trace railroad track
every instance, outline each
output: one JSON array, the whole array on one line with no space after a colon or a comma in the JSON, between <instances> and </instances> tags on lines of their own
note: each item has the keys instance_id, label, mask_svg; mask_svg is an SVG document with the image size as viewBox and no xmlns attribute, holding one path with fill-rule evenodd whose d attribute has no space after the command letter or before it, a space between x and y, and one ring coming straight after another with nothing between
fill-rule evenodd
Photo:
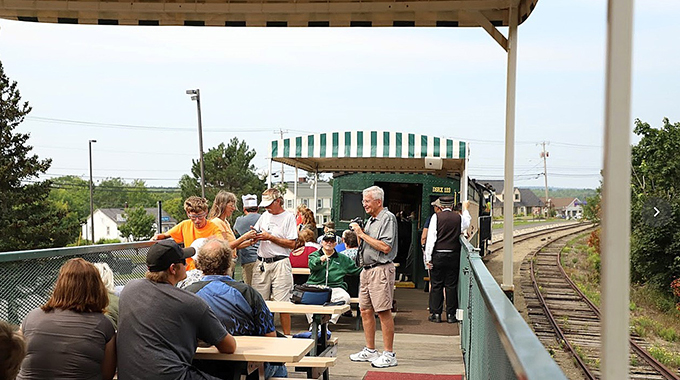
<instances>
[{"instance_id":1,"label":"railroad track","mask_svg":"<svg viewBox=\"0 0 680 380\"><path fill-rule=\"evenodd\" d=\"M559 225L555 227L550 227L546 228L523 233L513 236L513 244L515 244L534 238L553 233L567 230L579 227L588 226L592 226L592 223L583 224L581 223L571 223L563 225ZM486 254L490 256L503 248L503 239L501 239L496 241L489 245L488 250L488 254Z\"/></svg>"},{"instance_id":2,"label":"railroad track","mask_svg":"<svg viewBox=\"0 0 680 380\"><path fill-rule=\"evenodd\" d=\"M521 269L522 275L522 287L532 327L544 346L550 350L566 348L571 353L587 379L599 379L600 313L598 309L577 287L567 276L560 263L560 253L569 240L586 229L581 228L571 233L544 243L525 259ZM669 379L680 380L678 375L661 364L646 351L647 343L638 336L631 336L631 346L630 379Z\"/></svg>"}]
</instances>

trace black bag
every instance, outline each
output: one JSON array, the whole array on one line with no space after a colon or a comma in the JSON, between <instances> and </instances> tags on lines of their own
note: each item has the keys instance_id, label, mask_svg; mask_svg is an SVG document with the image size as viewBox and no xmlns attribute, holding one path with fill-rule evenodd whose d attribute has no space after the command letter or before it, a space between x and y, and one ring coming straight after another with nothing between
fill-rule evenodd
<instances>
[{"instance_id":1,"label":"black bag","mask_svg":"<svg viewBox=\"0 0 680 380\"><path fill-rule=\"evenodd\" d=\"M332 290L328 287L320 285L301 284L294 286L291 298L291 302L298 304L317 305L323 305L328 302L330 302Z\"/></svg>"}]
</instances>

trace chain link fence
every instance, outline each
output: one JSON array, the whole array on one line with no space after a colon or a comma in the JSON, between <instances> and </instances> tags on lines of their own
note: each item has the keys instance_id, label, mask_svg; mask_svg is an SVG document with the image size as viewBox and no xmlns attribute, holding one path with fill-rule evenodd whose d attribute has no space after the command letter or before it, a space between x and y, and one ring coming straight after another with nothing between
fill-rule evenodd
<instances>
[{"instance_id":1,"label":"chain link fence","mask_svg":"<svg viewBox=\"0 0 680 380\"><path fill-rule=\"evenodd\" d=\"M49 298L61 267L68 259L80 257L92 263L103 262L108 264L114 273L115 285L124 285L131 280L144 277L146 270L146 255L153 242L147 242L126 243L24 251L8 252L0 253L0 319L19 325L28 312L43 305Z\"/></svg>"},{"instance_id":2,"label":"chain link fence","mask_svg":"<svg viewBox=\"0 0 680 380\"><path fill-rule=\"evenodd\" d=\"M508 298L501 289L482 261L478 250L461 237L461 249L459 287L459 308L463 314L460 327L461 343L467 379L474 380L501 379L523 379L532 380L545 379L566 380L566 376L552 358Z\"/></svg>"}]
</instances>

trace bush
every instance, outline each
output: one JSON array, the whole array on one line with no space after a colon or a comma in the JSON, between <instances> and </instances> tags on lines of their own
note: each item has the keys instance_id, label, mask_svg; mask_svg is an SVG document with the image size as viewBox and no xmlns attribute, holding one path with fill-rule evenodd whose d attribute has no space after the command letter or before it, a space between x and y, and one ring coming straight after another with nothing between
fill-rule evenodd
<instances>
[{"instance_id":1,"label":"bush","mask_svg":"<svg viewBox=\"0 0 680 380\"><path fill-rule=\"evenodd\" d=\"M597 254L601 254L600 239L600 229L595 229L597 230L592 231L587 241L588 246L594 248Z\"/></svg>"}]
</instances>

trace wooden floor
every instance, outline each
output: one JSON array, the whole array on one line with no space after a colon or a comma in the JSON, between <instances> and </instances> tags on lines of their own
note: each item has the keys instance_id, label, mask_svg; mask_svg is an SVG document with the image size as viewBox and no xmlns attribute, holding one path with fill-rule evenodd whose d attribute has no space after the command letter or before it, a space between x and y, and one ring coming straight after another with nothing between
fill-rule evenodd
<instances>
[{"instance_id":1,"label":"wooden floor","mask_svg":"<svg viewBox=\"0 0 680 380\"><path fill-rule=\"evenodd\" d=\"M350 354L360 351L365 345L364 331L354 331L352 318L341 317L338 325L329 325L333 337L339 338L338 347L338 359L335 366L330 369L330 379L362 380L367 371L405 372L410 373L463 375L464 368L457 325L444 323L436 324L427 321L427 302L428 294L419 289L396 289L395 294L398 309L395 319L395 338L394 347L399 365L385 369L373 368L370 363L352 362L349 358ZM303 316L293 316L293 334L306 328L306 321ZM381 331L376 331L376 348L382 351L383 347Z\"/></svg>"}]
</instances>

